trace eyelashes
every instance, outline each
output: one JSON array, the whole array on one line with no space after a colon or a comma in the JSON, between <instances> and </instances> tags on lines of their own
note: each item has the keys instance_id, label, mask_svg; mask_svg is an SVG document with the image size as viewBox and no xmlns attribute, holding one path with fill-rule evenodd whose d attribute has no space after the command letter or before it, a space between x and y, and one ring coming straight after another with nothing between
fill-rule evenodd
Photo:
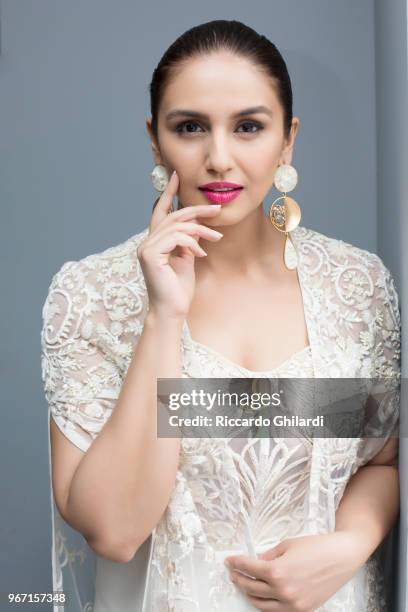
<instances>
[{"instance_id":1,"label":"eyelashes","mask_svg":"<svg viewBox=\"0 0 408 612\"><path fill-rule=\"evenodd\" d=\"M195 121L190 121L184 121L180 123L176 126L174 131L180 135L189 134L196 134L201 132L193 130L188 130L182 129L188 126L195 126L202 127ZM245 130L238 133L251 134L255 134L264 129L263 125L258 122L254 121L246 121L241 123L238 127L239 128L243 126L248 126L257 128L254 130L248 130L250 131Z\"/></svg>"}]
</instances>

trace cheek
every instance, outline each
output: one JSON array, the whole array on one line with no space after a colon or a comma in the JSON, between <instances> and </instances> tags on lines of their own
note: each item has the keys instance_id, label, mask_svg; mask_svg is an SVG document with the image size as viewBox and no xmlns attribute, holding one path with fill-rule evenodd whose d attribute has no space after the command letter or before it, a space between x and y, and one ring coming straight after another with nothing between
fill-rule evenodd
<instances>
[{"instance_id":1,"label":"cheek","mask_svg":"<svg viewBox=\"0 0 408 612\"><path fill-rule=\"evenodd\" d=\"M258 174L267 173L273 170L279 164L280 151L277 150L275 151L270 148L265 148L264 150L260 151L253 152L253 156L251 156L251 166L256 167Z\"/></svg>"},{"instance_id":2,"label":"cheek","mask_svg":"<svg viewBox=\"0 0 408 612\"><path fill-rule=\"evenodd\" d=\"M198 156L202 152L199 146L191 140L186 142L187 139L170 134L164 135L161 140L161 149L162 155L167 159L182 162L188 161L190 159Z\"/></svg>"},{"instance_id":3,"label":"cheek","mask_svg":"<svg viewBox=\"0 0 408 612\"><path fill-rule=\"evenodd\" d=\"M256 177L257 180L262 182L270 180L274 173L278 165L280 156L280 148L270 143L263 143L262 146L252 147L250 155L247 154L242 157L242 164L249 176Z\"/></svg>"},{"instance_id":4,"label":"cheek","mask_svg":"<svg viewBox=\"0 0 408 612\"><path fill-rule=\"evenodd\" d=\"M262 158L257 161L255 160L251 160L252 164L247 173L253 187L258 193L268 189L272 186L276 169L278 165L278 159Z\"/></svg>"},{"instance_id":5,"label":"cheek","mask_svg":"<svg viewBox=\"0 0 408 612\"><path fill-rule=\"evenodd\" d=\"M191 148L189 149L182 146L174 146L170 149L167 149L165 153L163 148L162 153L165 164L170 168L174 168L178 173L180 180L180 188L183 192L185 188L191 185L195 185L197 181L202 177L202 158Z\"/></svg>"}]
</instances>

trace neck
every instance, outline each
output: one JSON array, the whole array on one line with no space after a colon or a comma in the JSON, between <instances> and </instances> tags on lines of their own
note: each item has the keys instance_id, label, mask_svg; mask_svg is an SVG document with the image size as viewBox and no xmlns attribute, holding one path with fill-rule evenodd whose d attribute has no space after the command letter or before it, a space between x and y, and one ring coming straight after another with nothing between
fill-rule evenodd
<instances>
[{"instance_id":1,"label":"neck","mask_svg":"<svg viewBox=\"0 0 408 612\"><path fill-rule=\"evenodd\" d=\"M195 259L195 268L199 275L207 273L219 278L246 275L255 276L265 270L278 273L283 271L284 267L283 260L283 252L285 241L285 234L275 229L272 225L268 216L264 212L262 204L238 223L227 225L207 224L223 233L223 237L217 242L206 241L201 243L209 256Z\"/></svg>"}]
</instances>

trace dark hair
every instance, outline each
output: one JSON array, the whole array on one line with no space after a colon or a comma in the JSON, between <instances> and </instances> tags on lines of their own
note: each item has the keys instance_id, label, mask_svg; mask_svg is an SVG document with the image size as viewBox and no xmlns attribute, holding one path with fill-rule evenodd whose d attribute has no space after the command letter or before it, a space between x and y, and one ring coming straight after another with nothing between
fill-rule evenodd
<instances>
[{"instance_id":1,"label":"dark hair","mask_svg":"<svg viewBox=\"0 0 408 612\"><path fill-rule=\"evenodd\" d=\"M293 100L291 82L285 61L276 46L267 38L241 22L234 20L214 20L191 28L178 37L166 51L154 71L150 85L150 102L152 121L152 131L157 140L157 127L158 109L166 86L172 75L176 73L179 64L193 57L225 49L249 59L262 68L272 78L284 112L284 134L288 137L292 121L292 108Z\"/></svg>"}]
</instances>

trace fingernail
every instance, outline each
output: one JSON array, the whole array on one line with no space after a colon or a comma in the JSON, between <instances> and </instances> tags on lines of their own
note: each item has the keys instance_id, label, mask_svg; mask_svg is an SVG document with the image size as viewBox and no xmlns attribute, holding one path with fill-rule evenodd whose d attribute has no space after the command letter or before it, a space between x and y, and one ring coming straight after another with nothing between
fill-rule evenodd
<instances>
[{"instance_id":1,"label":"fingernail","mask_svg":"<svg viewBox=\"0 0 408 612\"><path fill-rule=\"evenodd\" d=\"M224 563L229 569L231 567L230 562L226 559L225 558Z\"/></svg>"},{"instance_id":2,"label":"fingernail","mask_svg":"<svg viewBox=\"0 0 408 612\"><path fill-rule=\"evenodd\" d=\"M172 178L177 174L176 170L173 170L172 174Z\"/></svg>"}]
</instances>

